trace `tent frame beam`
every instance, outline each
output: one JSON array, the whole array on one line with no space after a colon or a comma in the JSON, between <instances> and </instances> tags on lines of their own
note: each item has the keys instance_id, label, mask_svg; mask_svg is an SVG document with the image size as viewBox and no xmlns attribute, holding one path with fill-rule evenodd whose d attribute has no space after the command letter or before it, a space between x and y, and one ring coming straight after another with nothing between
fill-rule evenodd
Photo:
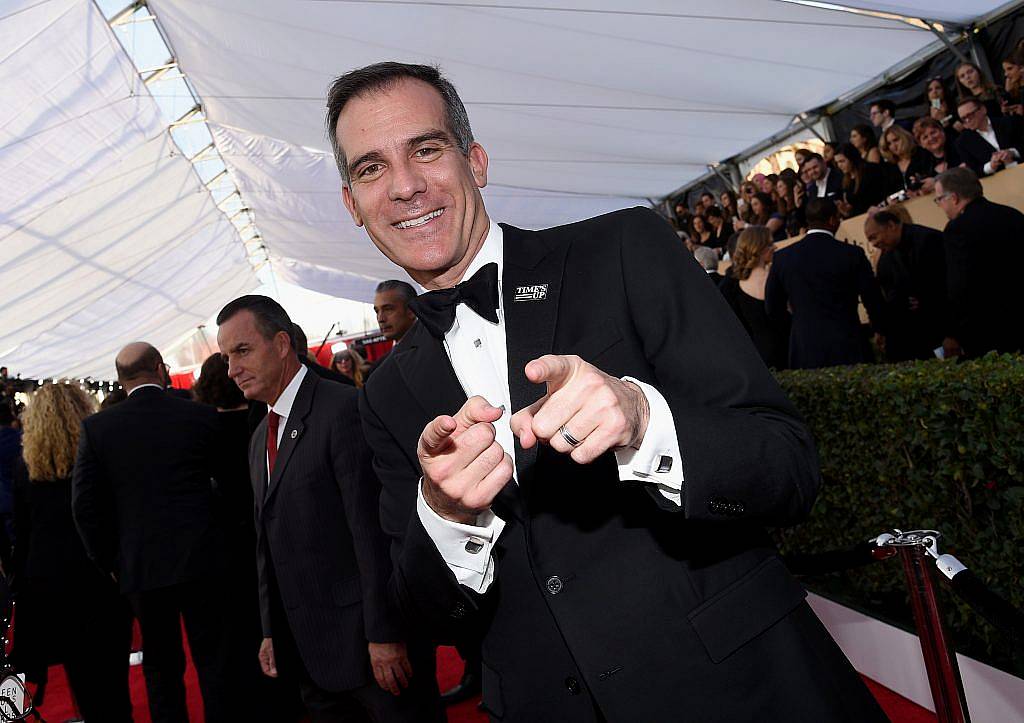
<instances>
[{"instance_id":1,"label":"tent frame beam","mask_svg":"<svg viewBox=\"0 0 1024 723\"><path fill-rule=\"evenodd\" d=\"M944 31L939 29L935 22L925 19L920 19L929 29L961 63L966 63L970 62L967 56L952 42Z\"/></svg>"}]
</instances>

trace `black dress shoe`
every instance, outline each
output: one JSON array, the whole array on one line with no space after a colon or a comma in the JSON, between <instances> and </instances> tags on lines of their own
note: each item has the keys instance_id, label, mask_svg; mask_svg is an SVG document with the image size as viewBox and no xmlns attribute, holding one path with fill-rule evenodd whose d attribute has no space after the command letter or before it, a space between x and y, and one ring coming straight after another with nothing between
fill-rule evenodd
<instances>
[{"instance_id":1,"label":"black dress shoe","mask_svg":"<svg viewBox=\"0 0 1024 723\"><path fill-rule=\"evenodd\" d=\"M446 706L452 705L472 698L480 694L481 690L481 685L480 678L475 672L466 672L463 676L458 684L441 695L441 701Z\"/></svg>"}]
</instances>

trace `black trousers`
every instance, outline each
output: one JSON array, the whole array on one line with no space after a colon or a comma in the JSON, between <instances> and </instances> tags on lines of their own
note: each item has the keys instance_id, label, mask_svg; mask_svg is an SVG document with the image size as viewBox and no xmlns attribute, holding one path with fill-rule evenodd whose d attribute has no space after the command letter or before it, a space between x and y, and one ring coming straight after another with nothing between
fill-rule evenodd
<instances>
[{"instance_id":1,"label":"black trousers","mask_svg":"<svg viewBox=\"0 0 1024 723\"><path fill-rule=\"evenodd\" d=\"M150 713L153 723L182 723L188 721L184 684L185 660L180 625L183 620L203 699L205 721L213 723L238 719L241 692L237 664L237 651L232 650L231 621L223 582L215 579L200 579L165 588L140 592L129 596L139 620L143 641L143 667Z\"/></svg>"},{"instance_id":2,"label":"black trousers","mask_svg":"<svg viewBox=\"0 0 1024 723\"><path fill-rule=\"evenodd\" d=\"M96 610L96 617L72 644L78 648L68 652L63 662L69 686L81 717L87 721L131 722L132 712L128 682L128 654L131 636L131 616L122 598L117 606L105 611Z\"/></svg>"},{"instance_id":3,"label":"black trousers","mask_svg":"<svg viewBox=\"0 0 1024 723\"><path fill-rule=\"evenodd\" d=\"M45 679L47 665L62 663L78 711L85 720L131 723L132 711L128 681L132 615L128 605L111 580L94 571L79 576L63 578L26 578L18 597L18 616L14 655L15 664L33 681Z\"/></svg>"},{"instance_id":4,"label":"black trousers","mask_svg":"<svg viewBox=\"0 0 1024 723\"><path fill-rule=\"evenodd\" d=\"M414 673L409 687L403 690L400 696L395 696L379 687L371 674L367 684L358 688L341 691L329 691L318 686L312 679L304 665L278 599L272 594L271 603L275 660L279 674L284 678L298 683L302 700L313 723L443 723L446 718L440 703L435 671L434 650L430 645L410 646L409 654Z\"/></svg>"}]
</instances>

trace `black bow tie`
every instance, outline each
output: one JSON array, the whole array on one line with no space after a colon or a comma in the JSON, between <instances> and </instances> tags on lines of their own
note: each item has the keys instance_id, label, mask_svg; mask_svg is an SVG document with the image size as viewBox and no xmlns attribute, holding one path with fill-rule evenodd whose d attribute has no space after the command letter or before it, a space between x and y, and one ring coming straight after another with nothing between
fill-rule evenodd
<instances>
[{"instance_id":1,"label":"black bow tie","mask_svg":"<svg viewBox=\"0 0 1024 723\"><path fill-rule=\"evenodd\" d=\"M409 306L432 335L442 340L453 325L458 304L465 303L481 317L495 323L499 321L497 313L498 301L498 265L492 262L482 267L470 278L458 284L454 288L437 290L424 293L409 302Z\"/></svg>"}]
</instances>

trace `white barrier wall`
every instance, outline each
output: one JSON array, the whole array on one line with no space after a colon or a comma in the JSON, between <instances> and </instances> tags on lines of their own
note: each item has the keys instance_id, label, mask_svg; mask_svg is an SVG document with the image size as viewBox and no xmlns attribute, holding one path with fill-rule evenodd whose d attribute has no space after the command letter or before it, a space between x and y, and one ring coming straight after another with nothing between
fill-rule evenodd
<instances>
[{"instance_id":1,"label":"white barrier wall","mask_svg":"<svg viewBox=\"0 0 1024 723\"><path fill-rule=\"evenodd\" d=\"M934 712L934 705L932 700L919 641L916 636L812 593L808 597L808 602L858 671L905 697ZM1024 681L971 658L958 654L957 659L964 685L972 723L1007 723L1024 720Z\"/></svg>"}]
</instances>

